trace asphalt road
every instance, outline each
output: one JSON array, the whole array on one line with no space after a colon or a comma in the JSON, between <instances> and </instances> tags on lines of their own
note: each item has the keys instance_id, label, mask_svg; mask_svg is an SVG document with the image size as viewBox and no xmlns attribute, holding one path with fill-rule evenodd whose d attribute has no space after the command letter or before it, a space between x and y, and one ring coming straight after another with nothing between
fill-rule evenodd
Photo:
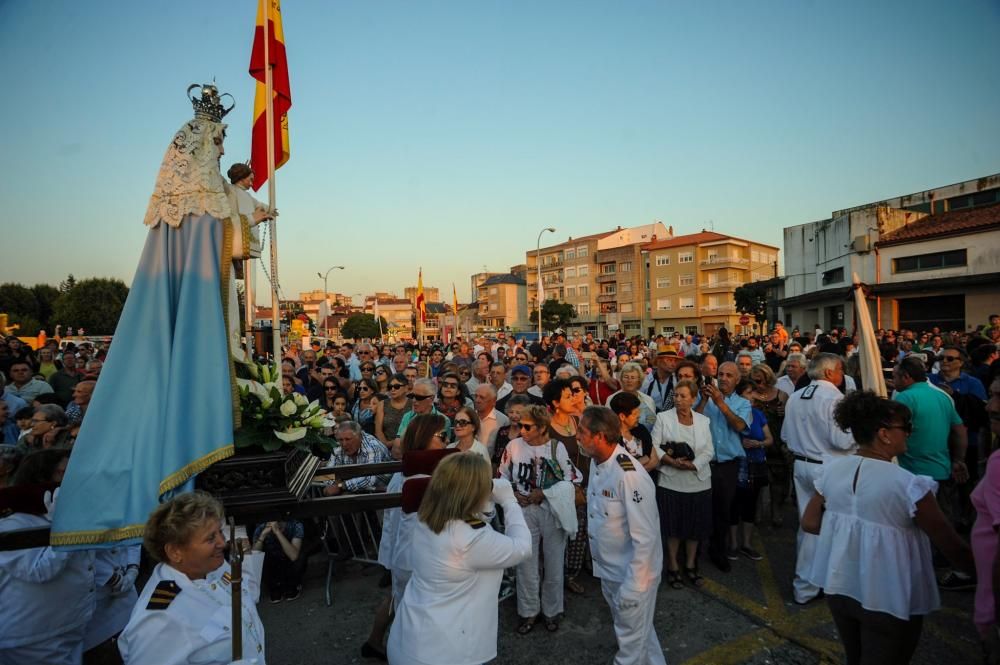
<instances>
[{"instance_id":1,"label":"asphalt road","mask_svg":"<svg viewBox=\"0 0 1000 665\"><path fill-rule=\"evenodd\" d=\"M791 582L795 555L795 513L788 507L784 528L763 527L757 537L758 549L766 555L763 561L736 560L731 573L722 575L706 559L700 566L708 581L704 588L675 590L662 584L658 597L655 626L668 663L688 665L787 664L843 663L843 652L824 601L817 600L802 608L792 602ZM272 665L332 665L379 662L360 658L360 647L368 635L375 607L386 590L377 588L382 569L351 562L337 564L331 607L324 605L325 555L317 552L311 560L300 599L273 605L263 598L259 609L266 627L268 660ZM610 615L601 595L598 579L584 579L586 593L580 597L566 591L566 612L559 631L551 635L540 625L528 636L518 636L514 630L517 620L515 600L511 597L500 605L500 629L497 665L575 664L582 665L610 663L616 650ZM972 592L946 592L942 594L943 608L926 619L920 645L913 661L915 665L978 663L979 651L971 616Z\"/></svg>"}]
</instances>

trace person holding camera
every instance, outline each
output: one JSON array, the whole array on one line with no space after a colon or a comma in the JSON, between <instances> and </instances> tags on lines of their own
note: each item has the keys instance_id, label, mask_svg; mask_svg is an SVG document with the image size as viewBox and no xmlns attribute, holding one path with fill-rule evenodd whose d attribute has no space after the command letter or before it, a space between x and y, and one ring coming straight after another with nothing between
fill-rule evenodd
<instances>
[{"instance_id":1,"label":"person holding camera","mask_svg":"<svg viewBox=\"0 0 1000 665\"><path fill-rule=\"evenodd\" d=\"M652 434L653 445L662 451L659 458L660 470L656 493L660 517L661 538L667 547L667 580L673 589L680 589L683 585L678 558L681 541L684 542L684 575L692 586L700 587L704 582L697 569L697 551L699 542L708 538L712 532L712 479L711 462L715 454L709 418L693 410L693 405L698 393L698 385L692 380L681 380L675 387L674 408L658 415Z\"/></svg>"}]
</instances>

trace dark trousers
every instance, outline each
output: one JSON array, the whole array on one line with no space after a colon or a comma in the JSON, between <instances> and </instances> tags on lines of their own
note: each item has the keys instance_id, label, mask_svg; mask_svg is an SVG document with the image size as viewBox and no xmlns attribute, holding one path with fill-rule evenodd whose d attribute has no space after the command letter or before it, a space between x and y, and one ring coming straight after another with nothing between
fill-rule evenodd
<instances>
[{"instance_id":1,"label":"dark trousers","mask_svg":"<svg viewBox=\"0 0 1000 665\"><path fill-rule=\"evenodd\" d=\"M265 554L263 569L263 576L268 589L272 596L279 596L284 593L291 593L301 585L307 559L302 551L296 561L292 561L283 553L273 553L269 552Z\"/></svg>"},{"instance_id":2,"label":"dark trousers","mask_svg":"<svg viewBox=\"0 0 1000 665\"><path fill-rule=\"evenodd\" d=\"M919 641L923 620L923 616L912 616L908 622L888 614L864 609L859 602L847 596L828 595L827 602L842 642L845 648L847 665L907 665L911 660Z\"/></svg>"},{"instance_id":3,"label":"dark trousers","mask_svg":"<svg viewBox=\"0 0 1000 665\"><path fill-rule=\"evenodd\" d=\"M726 544L729 527L734 524L733 520L735 499L738 482L739 463L737 459L729 461L711 464L712 488L712 534L709 546L709 556L714 557L724 557L726 553Z\"/></svg>"}]
</instances>

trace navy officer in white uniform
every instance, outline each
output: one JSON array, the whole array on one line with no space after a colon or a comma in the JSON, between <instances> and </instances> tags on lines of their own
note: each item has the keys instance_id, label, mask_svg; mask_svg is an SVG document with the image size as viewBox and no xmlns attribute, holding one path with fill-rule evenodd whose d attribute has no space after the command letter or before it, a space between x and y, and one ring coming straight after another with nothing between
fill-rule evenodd
<instances>
[{"instance_id":1,"label":"navy officer in white uniform","mask_svg":"<svg viewBox=\"0 0 1000 665\"><path fill-rule=\"evenodd\" d=\"M592 459L587 500L589 535L594 575L601 579L603 594L611 609L618 648L614 665L665 665L666 661L653 626L656 596L662 572L662 549L654 483L640 464L620 443L620 424L617 415L608 407L592 406L584 410L578 429L579 443Z\"/></svg>"},{"instance_id":2,"label":"navy officer in white uniform","mask_svg":"<svg viewBox=\"0 0 1000 665\"><path fill-rule=\"evenodd\" d=\"M150 516L145 528L144 545L151 556L160 561L139 597L128 623L118 639L118 646L126 665L224 665L232 661L232 594L231 569L224 557L225 541L222 533L223 513L221 503L203 491L179 495L157 507ZM243 565L242 598L242 627L244 663L265 664L263 625L256 610L264 552L246 552Z\"/></svg>"}]
</instances>

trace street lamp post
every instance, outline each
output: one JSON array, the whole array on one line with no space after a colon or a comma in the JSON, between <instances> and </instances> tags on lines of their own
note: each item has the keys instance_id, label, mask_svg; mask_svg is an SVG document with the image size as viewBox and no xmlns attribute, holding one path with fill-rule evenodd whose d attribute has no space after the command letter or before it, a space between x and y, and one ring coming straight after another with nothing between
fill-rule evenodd
<instances>
[{"instance_id":1,"label":"street lamp post","mask_svg":"<svg viewBox=\"0 0 1000 665\"><path fill-rule=\"evenodd\" d=\"M328 293L327 284L327 279L330 272L335 269L345 270L345 266L340 265L330 267L325 273L317 272L317 276L323 279L324 285L324 298L323 302L327 305L328 309L327 314L327 318L329 315ZM324 332L324 337L326 332L325 324L323 328ZM326 324L325 320L321 323Z\"/></svg>"},{"instance_id":2,"label":"street lamp post","mask_svg":"<svg viewBox=\"0 0 1000 665\"><path fill-rule=\"evenodd\" d=\"M537 342L540 344L542 336L542 314L543 290L541 272L540 249L540 240L543 233L548 232L554 233L557 230L553 227L548 227L543 229L539 232L536 244L536 259L537 281L536 287L537 301L537 319L538 337Z\"/></svg>"}]
</instances>

